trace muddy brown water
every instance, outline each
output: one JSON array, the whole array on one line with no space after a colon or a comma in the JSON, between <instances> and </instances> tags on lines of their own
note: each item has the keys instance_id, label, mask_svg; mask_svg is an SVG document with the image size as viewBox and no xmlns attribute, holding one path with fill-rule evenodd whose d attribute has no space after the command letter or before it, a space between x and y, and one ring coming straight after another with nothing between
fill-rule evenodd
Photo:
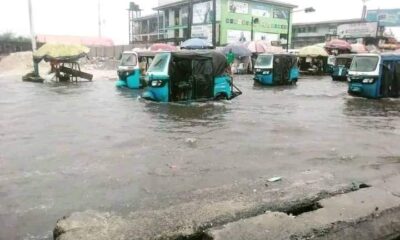
<instances>
[{"instance_id":1,"label":"muddy brown water","mask_svg":"<svg viewBox=\"0 0 400 240\"><path fill-rule=\"evenodd\" d=\"M0 227L0 239L51 239L53 228L57 219L72 212L90 209L116 212L121 214L147 207L143 199L149 196L156 198L165 195L176 195L177 202L188 191L228 184L241 179L255 179L261 176L284 176L292 172L313 168L333 169L339 164L354 168L369 166L376 168L380 164L400 164L400 100L369 100L349 97L346 92L348 86L343 82L332 82L329 77L302 78L296 86L268 88L253 85L252 76L241 76L235 81L244 94L236 99L226 102L183 105L149 103L138 99L139 91L117 90L111 80L99 80L91 83L67 84L48 83L44 84L23 83L16 77L0 77ZM338 178L351 178L348 173L339 173ZM159 202L160 206L170 204Z\"/></svg>"}]
</instances>

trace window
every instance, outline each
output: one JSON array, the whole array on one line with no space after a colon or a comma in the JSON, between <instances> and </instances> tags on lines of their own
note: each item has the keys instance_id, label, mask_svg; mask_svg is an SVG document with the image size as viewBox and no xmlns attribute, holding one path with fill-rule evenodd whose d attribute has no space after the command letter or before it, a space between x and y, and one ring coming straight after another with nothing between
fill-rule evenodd
<instances>
[{"instance_id":1,"label":"window","mask_svg":"<svg viewBox=\"0 0 400 240\"><path fill-rule=\"evenodd\" d=\"M136 66L137 64L137 56L135 54L129 53L125 53L127 54L123 54L121 60L121 65L124 66Z\"/></svg>"},{"instance_id":2,"label":"window","mask_svg":"<svg viewBox=\"0 0 400 240\"><path fill-rule=\"evenodd\" d=\"M376 68L379 61L379 57L377 56L355 56L351 66L350 71L363 72L370 72L375 71Z\"/></svg>"},{"instance_id":3,"label":"window","mask_svg":"<svg viewBox=\"0 0 400 240\"><path fill-rule=\"evenodd\" d=\"M161 54L157 54L151 64L148 70L148 72L165 72L167 68L168 64L169 56L171 54L167 53L159 53Z\"/></svg>"}]
</instances>

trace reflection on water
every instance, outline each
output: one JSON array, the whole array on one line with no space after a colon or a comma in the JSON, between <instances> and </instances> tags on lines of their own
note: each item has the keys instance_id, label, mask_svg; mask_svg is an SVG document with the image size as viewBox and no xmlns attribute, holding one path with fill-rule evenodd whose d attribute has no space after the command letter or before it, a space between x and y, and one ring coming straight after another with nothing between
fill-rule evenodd
<instances>
[{"instance_id":1,"label":"reflection on water","mask_svg":"<svg viewBox=\"0 0 400 240\"><path fill-rule=\"evenodd\" d=\"M297 85L272 88L255 86L251 76L238 76L234 83L243 91L243 95L231 101L213 103L175 104L162 104L145 101L139 98L141 90L116 89L112 81L95 81L90 83L64 84L55 83L43 84L24 83L15 79L0 79L0 177L0 224L15 216L11 226L18 229L17 239L51 239L51 230L58 218L69 213L88 209L117 211L122 214L147 206L146 198L158 199L165 195L182 196L182 192L228 184L243 178L256 178L260 176L283 174L287 171L298 171L336 161L340 164L355 164L384 156L399 156L400 126L399 100L376 101L347 97L347 83L333 82L327 77L322 79L314 78L300 80ZM0 239L10 236L0 230ZM162 208L169 203L157 202Z\"/></svg>"},{"instance_id":2,"label":"reflection on water","mask_svg":"<svg viewBox=\"0 0 400 240\"><path fill-rule=\"evenodd\" d=\"M375 100L359 98L349 98L345 102L345 106L343 112L349 118L349 122L355 126L360 127L366 129L371 129L371 128L380 130L395 131L399 128L400 108L400 101L397 99L387 99Z\"/></svg>"},{"instance_id":3,"label":"reflection on water","mask_svg":"<svg viewBox=\"0 0 400 240\"><path fill-rule=\"evenodd\" d=\"M360 98L350 98L350 97L346 99L345 104L344 113L349 116L372 117L400 117L400 99L387 99L375 100Z\"/></svg>"}]
</instances>

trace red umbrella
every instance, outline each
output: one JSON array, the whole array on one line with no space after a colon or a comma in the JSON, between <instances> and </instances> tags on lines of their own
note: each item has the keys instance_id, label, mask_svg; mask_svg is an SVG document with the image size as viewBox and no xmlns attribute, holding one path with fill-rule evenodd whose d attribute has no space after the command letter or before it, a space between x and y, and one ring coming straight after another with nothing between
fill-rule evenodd
<instances>
[{"instance_id":1,"label":"red umbrella","mask_svg":"<svg viewBox=\"0 0 400 240\"><path fill-rule=\"evenodd\" d=\"M367 47L363 44L357 43L355 44L351 44L351 52L356 53L366 53L369 51L365 48Z\"/></svg>"},{"instance_id":2,"label":"red umbrella","mask_svg":"<svg viewBox=\"0 0 400 240\"><path fill-rule=\"evenodd\" d=\"M267 51L269 46L268 45L265 41L258 40L260 41L253 41L245 43L245 46L253 53L263 53Z\"/></svg>"},{"instance_id":3,"label":"red umbrella","mask_svg":"<svg viewBox=\"0 0 400 240\"><path fill-rule=\"evenodd\" d=\"M160 43L156 43L158 44L154 44L148 49L151 51L176 51L177 49L176 47L168 44Z\"/></svg>"},{"instance_id":4,"label":"red umbrella","mask_svg":"<svg viewBox=\"0 0 400 240\"><path fill-rule=\"evenodd\" d=\"M327 43L325 47L328 49L332 49L345 50L351 50L351 45L347 41L338 39L334 39Z\"/></svg>"}]
</instances>

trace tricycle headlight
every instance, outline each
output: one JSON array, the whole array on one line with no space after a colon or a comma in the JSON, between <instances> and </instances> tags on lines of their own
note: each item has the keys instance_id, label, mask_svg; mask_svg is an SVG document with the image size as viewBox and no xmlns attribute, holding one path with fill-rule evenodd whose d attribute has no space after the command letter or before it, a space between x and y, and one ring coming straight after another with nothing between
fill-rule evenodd
<instances>
[{"instance_id":1,"label":"tricycle headlight","mask_svg":"<svg viewBox=\"0 0 400 240\"><path fill-rule=\"evenodd\" d=\"M365 80L364 78L362 82L365 83L373 83L374 81L374 79L372 78L365 78Z\"/></svg>"},{"instance_id":2,"label":"tricycle headlight","mask_svg":"<svg viewBox=\"0 0 400 240\"><path fill-rule=\"evenodd\" d=\"M151 81L151 86L154 87L158 87L162 85L162 81L160 80L155 80Z\"/></svg>"},{"instance_id":3,"label":"tricycle headlight","mask_svg":"<svg viewBox=\"0 0 400 240\"><path fill-rule=\"evenodd\" d=\"M263 71L262 75L263 74L268 75L270 74L270 71Z\"/></svg>"}]
</instances>

